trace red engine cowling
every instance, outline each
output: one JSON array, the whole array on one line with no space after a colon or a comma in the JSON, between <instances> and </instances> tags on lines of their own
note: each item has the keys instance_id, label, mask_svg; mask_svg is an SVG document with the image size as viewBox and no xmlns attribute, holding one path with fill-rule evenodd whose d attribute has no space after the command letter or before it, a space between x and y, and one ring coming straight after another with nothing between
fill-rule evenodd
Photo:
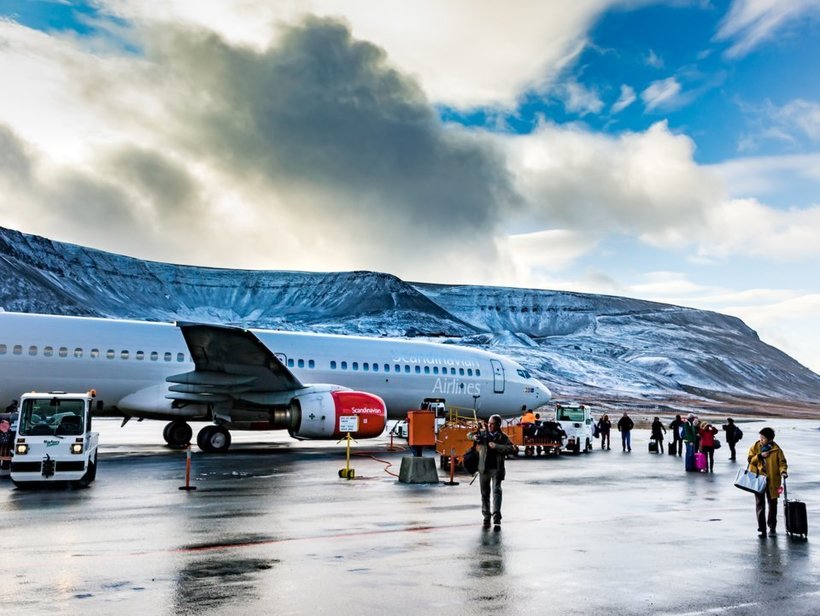
<instances>
[{"instance_id":1,"label":"red engine cowling","mask_svg":"<svg viewBox=\"0 0 820 616\"><path fill-rule=\"evenodd\" d=\"M298 439L339 439L349 432L353 438L371 438L381 435L385 428L387 418L386 405L380 397L366 392L339 390L303 394L294 398L292 405L299 418L298 428L289 432L291 436Z\"/></svg>"}]
</instances>

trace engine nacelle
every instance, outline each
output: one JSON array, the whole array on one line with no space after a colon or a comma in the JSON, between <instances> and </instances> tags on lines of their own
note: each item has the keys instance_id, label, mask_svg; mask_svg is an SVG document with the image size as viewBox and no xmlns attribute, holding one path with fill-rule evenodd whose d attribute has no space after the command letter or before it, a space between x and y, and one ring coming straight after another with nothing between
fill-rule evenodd
<instances>
[{"instance_id":1,"label":"engine nacelle","mask_svg":"<svg viewBox=\"0 0 820 616\"><path fill-rule=\"evenodd\" d=\"M339 439L349 432L353 438L371 438L381 435L385 428L387 417L386 405L380 397L366 392L343 390L337 390L302 394L295 397L290 405L294 407L294 413L299 419L297 427L289 432L292 437L299 439Z\"/></svg>"}]
</instances>

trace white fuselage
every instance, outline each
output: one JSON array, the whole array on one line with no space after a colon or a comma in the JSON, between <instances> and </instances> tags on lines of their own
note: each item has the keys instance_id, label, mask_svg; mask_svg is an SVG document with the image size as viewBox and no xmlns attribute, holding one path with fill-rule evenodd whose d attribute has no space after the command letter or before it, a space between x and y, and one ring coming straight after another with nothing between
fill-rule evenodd
<instances>
[{"instance_id":1,"label":"white fuselage","mask_svg":"<svg viewBox=\"0 0 820 616\"><path fill-rule=\"evenodd\" d=\"M550 391L511 359L484 351L452 345L394 339L253 330L259 338L303 384L329 383L376 394L384 400L390 418L401 418L427 400L444 400L449 407L477 408L483 417L493 413L516 415L522 407L535 408L549 401ZM179 327L169 324L106 319L36 315L0 312L0 403L3 407L26 391L81 391L95 389L105 408L116 408L120 400L144 389L166 384L166 377L195 369ZM141 409L129 408L128 414L139 418Z\"/></svg>"}]
</instances>

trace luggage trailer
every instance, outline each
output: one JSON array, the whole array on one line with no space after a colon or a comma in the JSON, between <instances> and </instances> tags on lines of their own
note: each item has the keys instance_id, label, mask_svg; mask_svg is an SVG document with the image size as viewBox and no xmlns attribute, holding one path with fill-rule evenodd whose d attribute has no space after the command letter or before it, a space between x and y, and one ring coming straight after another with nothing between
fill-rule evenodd
<instances>
[{"instance_id":1,"label":"luggage trailer","mask_svg":"<svg viewBox=\"0 0 820 616\"><path fill-rule=\"evenodd\" d=\"M91 416L92 406L96 393L92 390L81 394L56 391L45 393L30 392L21 396L18 430L11 465L11 480L19 488L37 487L64 482L84 487L89 485L96 477L99 434L91 431Z\"/></svg>"}]
</instances>

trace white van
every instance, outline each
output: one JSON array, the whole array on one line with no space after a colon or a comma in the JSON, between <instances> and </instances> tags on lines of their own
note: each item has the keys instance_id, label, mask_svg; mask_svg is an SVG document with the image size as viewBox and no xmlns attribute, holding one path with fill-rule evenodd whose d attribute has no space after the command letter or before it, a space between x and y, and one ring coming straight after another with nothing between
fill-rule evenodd
<instances>
[{"instance_id":1,"label":"white van","mask_svg":"<svg viewBox=\"0 0 820 616\"><path fill-rule=\"evenodd\" d=\"M577 454L581 452L588 453L593 450L594 428L594 422L590 409L586 405L574 403L558 403L556 406L555 419L567 434L567 440L565 444L565 450Z\"/></svg>"}]
</instances>

